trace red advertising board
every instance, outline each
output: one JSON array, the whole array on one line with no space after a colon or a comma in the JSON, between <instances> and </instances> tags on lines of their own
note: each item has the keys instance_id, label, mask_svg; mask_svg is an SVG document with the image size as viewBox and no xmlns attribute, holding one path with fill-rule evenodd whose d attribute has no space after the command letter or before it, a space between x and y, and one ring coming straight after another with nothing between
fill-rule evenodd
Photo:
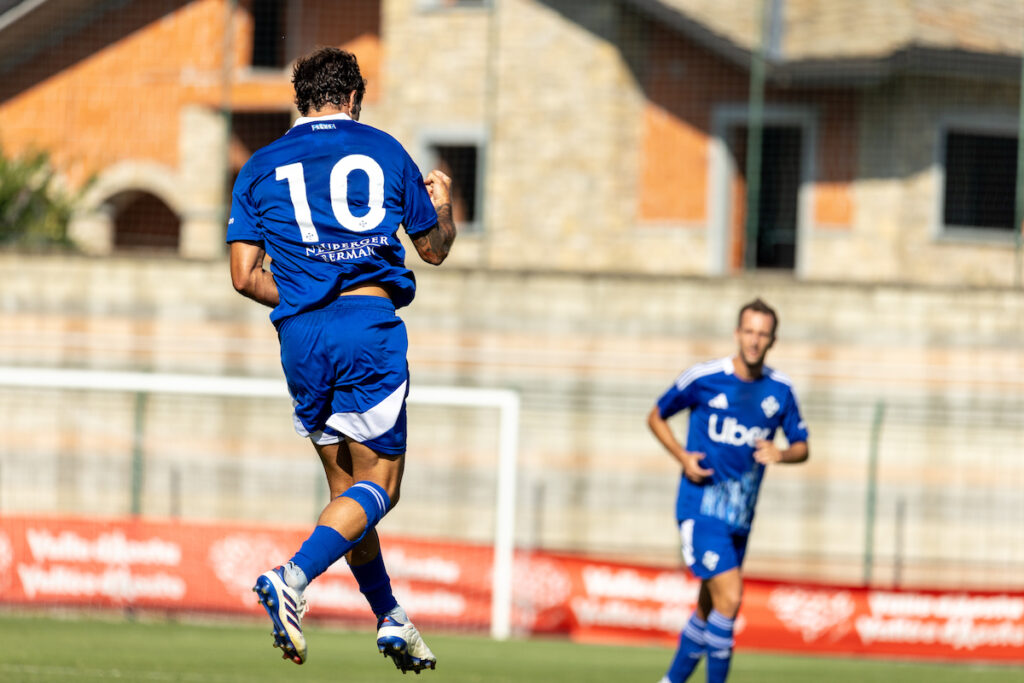
<instances>
[{"instance_id":1,"label":"red advertising board","mask_svg":"<svg viewBox=\"0 0 1024 683\"><path fill-rule=\"evenodd\" d=\"M128 607L260 614L250 590L257 574L287 558L308 534L308 528L130 519L98 519L6 516L0 519L0 594L6 603ZM1024 593L890 591L838 586L802 585L747 579L737 629L737 647L809 653L861 654L929 658L1024 662ZM567 634L574 639L672 644L693 606L699 584L679 568L652 568L551 553L518 553L514 573L514 618L517 627L531 633ZM489 626L492 552L488 546L385 536L385 556L396 595L419 623L482 631ZM306 592L313 616L368 620L368 607L343 562L315 581Z\"/></svg>"}]
</instances>

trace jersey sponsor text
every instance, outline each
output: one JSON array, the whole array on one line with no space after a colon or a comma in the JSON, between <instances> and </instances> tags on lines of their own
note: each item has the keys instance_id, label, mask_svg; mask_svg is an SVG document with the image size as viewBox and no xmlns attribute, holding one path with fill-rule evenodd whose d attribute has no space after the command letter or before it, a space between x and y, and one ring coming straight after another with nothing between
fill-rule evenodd
<instances>
[{"instance_id":1,"label":"jersey sponsor text","mask_svg":"<svg viewBox=\"0 0 1024 683\"><path fill-rule=\"evenodd\" d=\"M767 439L771 434L771 429L759 427L747 427L739 423L735 417L725 417L720 428L718 427L718 414L711 414L708 423L708 436L717 443L724 443L729 445L754 447L757 440Z\"/></svg>"}]
</instances>

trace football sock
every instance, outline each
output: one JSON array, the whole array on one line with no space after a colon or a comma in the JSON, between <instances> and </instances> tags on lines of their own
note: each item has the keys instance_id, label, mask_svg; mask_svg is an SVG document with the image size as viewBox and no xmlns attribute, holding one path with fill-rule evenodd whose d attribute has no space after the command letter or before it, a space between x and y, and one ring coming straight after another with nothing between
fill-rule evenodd
<instances>
[{"instance_id":1,"label":"football sock","mask_svg":"<svg viewBox=\"0 0 1024 683\"><path fill-rule=\"evenodd\" d=\"M323 525L317 525L310 536L301 546L299 550L291 559L289 564L294 564L302 574L307 584L323 573L335 562L349 551L356 544L344 538L336 529ZM286 572L286 583L288 574Z\"/></svg>"},{"instance_id":2,"label":"football sock","mask_svg":"<svg viewBox=\"0 0 1024 683\"><path fill-rule=\"evenodd\" d=\"M707 650L707 683L725 683L731 662L733 644L733 635L734 619L727 618L713 609L708 617L705 638Z\"/></svg>"},{"instance_id":3,"label":"football sock","mask_svg":"<svg viewBox=\"0 0 1024 683\"><path fill-rule=\"evenodd\" d=\"M308 586L308 580L302 569L297 566L294 562L290 561L283 566L283 574L285 583L290 587L301 592Z\"/></svg>"},{"instance_id":4,"label":"football sock","mask_svg":"<svg viewBox=\"0 0 1024 683\"><path fill-rule=\"evenodd\" d=\"M359 481L340 495L356 501L364 510L367 520L366 525L356 539L348 539L331 527L319 524L290 561L303 573L307 583L314 580L364 538L367 530L373 528L390 508L390 498L383 488L373 482Z\"/></svg>"},{"instance_id":5,"label":"football sock","mask_svg":"<svg viewBox=\"0 0 1024 683\"><path fill-rule=\"evenodd\" d=\"M695 610L680 635L678 648L666 676L670 683L681 683L689 677L699 662L705 651L705 636L706 622L698 617Z\"/></svg>"},{"instance_id":6,"label":"football sock","mask_svg":"<svg viewBox=\"0 0 1024 683\"><path fill-rule=\"evenodd\" d=\"M365 596L374 614L379 617L386 614L397 606L397 602L393 595L389 577L382 556L379 551L374 559L362 565L350 565L350 569L357 582L359 589Z\"/></svg>"},{"instance_id":7,"label":"football sock","mask_svg":"<svg viewBox=\"0 0 1024 683\"><path fill-rule=\"evenodd\" d=\"M360 535L352 541L354 545L360 542L369 530L375 527L380 520L388 511L390 507L390 499L386 491L378 485L369 481L358 481L338 497L347 497L358 503L364 510L367 520L366 525Z\"/></svg>"},{"instance_id":8,"label":"football sock","mask_svg":"<svg viewBox=\"0 0 1024 683\"><path fill-rule=\"evenodd\" d=\"M405 611L400 605L397 605L386 613L378 616L381 617L389 617L400 624L406 624L410 622Z\"/></svg>"}]
</instances>

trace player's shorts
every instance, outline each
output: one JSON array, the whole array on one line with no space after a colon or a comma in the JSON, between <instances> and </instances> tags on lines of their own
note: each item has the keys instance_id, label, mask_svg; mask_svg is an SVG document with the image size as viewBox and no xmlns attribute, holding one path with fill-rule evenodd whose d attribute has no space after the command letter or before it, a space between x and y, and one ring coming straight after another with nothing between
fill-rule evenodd
<instances>
[{"instance_id":1,"label":"player's shorts","mask_svg":"<svg viewBox=\"0 0 1024 683\"><path fill-rule=\"evenodd\" d=\"M406 400L409 384L407 357L408 341L405 327L389 298L347 294L323 308L288 317L278 327L282 364L294 407L295 431L321 445L336 443L343 437L362 443L377 452L394 455L403 454L406 448Z\"/></svg>"},{"instance_id":2,"label":"player's shorts","mask_svg":"<svg viewBox=\"0 0 1024 683\"><path fill-rule=\"evenodd\" d=\"M680 521L681 548L684 561L695 576L703 580L741 566L745 555L748 538L748 533L737 533L734 528L721 521L706 516Z\"/></svg>"}]
</instances>

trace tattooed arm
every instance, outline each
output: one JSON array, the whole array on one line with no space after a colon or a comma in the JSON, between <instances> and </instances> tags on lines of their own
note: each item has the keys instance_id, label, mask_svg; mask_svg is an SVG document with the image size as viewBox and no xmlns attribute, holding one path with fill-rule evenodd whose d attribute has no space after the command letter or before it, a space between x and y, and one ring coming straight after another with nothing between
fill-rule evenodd
<instances>
[{"instance_id":1,"label":"tattooed arm","mask_svg":"<svg viewBox=\"0 0 1024 683\"><path fill-rule=\"evenodd\" d=\"M453 221L451 199L451 179L439 170L432 170L424 181L438 216L438 222L431 228L413 238L413 243L419 255L424 261L433 265L440 265L448 255L456 236L456 227Z\"/></svg>"}]
</instances>

